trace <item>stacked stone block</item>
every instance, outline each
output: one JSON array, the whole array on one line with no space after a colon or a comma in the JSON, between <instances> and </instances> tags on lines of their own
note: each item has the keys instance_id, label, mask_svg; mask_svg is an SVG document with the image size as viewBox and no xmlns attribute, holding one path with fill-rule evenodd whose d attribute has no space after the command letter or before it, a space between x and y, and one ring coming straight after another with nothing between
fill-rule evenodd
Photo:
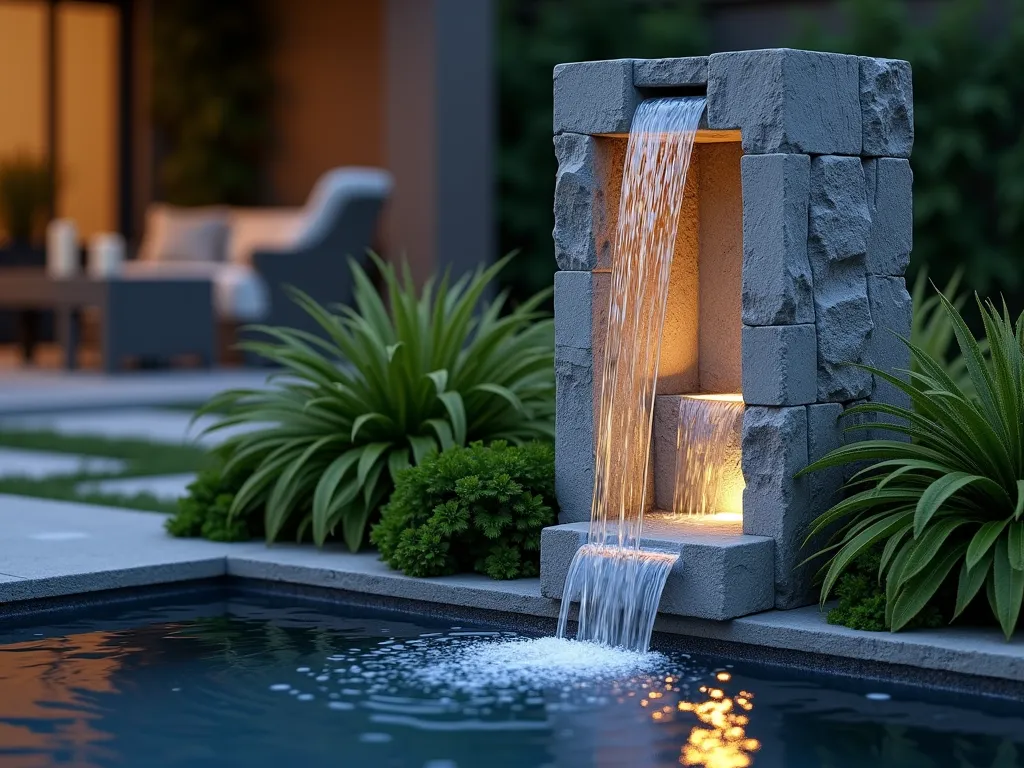
<instances>
[{"instance_id":1,"label":"stacked stone block","mask_svg":"<svg viewBox=\"0 0 1024 768\"><path fill-rule=\"evenodd\" d=\"M794 474L844 441L842 414L850 405L867 400L906 404L898 390L851 363L869 364L892 372L909 367L908 351L898 337L910 334L911 302L903 277L912 247L912 175L908 160L914 140L910 64L900 61L780 49L716 54L709 57L645 61L623 60L561 65L555 69L554 133L559 166L555 198L556 298L558 397L556 467L562 523L588 519L593 481L593 368L602 320L594 321L594 279L609 268L617 190L607 183L622 171L602 148L600 135L626 133L637 105L645 98L706 87L708 130L741 132L743 209L742 358L744 403L743 469L746 482L743 532L775 540L775 606L782 609L807 604L810 575L796 566L807 554L800 548L810 522L839 498L844 477L841 469L798 478Z\"/></svg>"}]
</instances>

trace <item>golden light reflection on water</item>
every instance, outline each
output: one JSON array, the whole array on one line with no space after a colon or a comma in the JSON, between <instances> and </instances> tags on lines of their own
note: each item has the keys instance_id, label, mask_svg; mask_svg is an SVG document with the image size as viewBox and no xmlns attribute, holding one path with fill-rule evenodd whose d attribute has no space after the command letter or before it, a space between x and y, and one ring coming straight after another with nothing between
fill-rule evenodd
<instances>
[{"instance_id":1,"label":"golden light reflection on water","mask_svg":"<svg viewBox=\"0 0 1024 768\"><path fill-rule=\"evenodd\" d=\"M691 701L675 695L681 693L677 678L666 676L660 690L652 689L639 695L639 705L648 711L653 722L660 723L669 722L687 716L695 716L699 723L693 726L686 741L680 748L679 765L707 768L748 768L754 764L754 755L761 747L760 741L747 735L752 709L754 693L743 690L734 695L728 694L723 685L732 681L732 674L722 669L715 674L716 686L701 686L698 690L703 699ZM620 701L637 695L635 691L629 691Z\"/></svg>"}]
</instances>

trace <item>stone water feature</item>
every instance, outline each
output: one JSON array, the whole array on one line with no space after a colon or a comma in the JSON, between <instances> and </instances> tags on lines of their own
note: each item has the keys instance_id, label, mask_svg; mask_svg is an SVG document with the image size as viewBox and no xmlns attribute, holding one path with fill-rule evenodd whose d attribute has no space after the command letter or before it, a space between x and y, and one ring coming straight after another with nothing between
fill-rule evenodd
<instances>
[{"instance_id":1,"label":"stone water feature","mask_svg":"<svg viewBox=\"0 0 1024 768\"><path fill-rule=\"evenodd\" d=\"M561 524L543 532L541 588L546 596L560 598L573 554L586 542L593 498L596 439L612 262L627 134L637 106L646 99L680 95L707 95L706 119L698 130L676 237L657 381L643 549L679 552L660 601L662 613L722 620L771 608L792 608L812 602L810 569L798 567L806 525L837 499L843 479L842 469L795 480L794 473L845 440L839 418L845 408L867 399L895 402L899 394L850 362L897 370L909 366L907 350L892 332L908 335L912 307L903 276L911 251L912 177L908 159L913 139L911 72L907 62L782 49L728 53L681 59L599 61L560 65L554 72L554 143L559 165L555 197L555 247L559 270L555 279L557 407L556 474ZM742 400L741 431L726 454L723 487L742 488L742 513L717 500L719 514L670 515L679 498L676 477L686 432L679 429L686 395L721 395L720 400Z\"/></svg>"}]
</instances>

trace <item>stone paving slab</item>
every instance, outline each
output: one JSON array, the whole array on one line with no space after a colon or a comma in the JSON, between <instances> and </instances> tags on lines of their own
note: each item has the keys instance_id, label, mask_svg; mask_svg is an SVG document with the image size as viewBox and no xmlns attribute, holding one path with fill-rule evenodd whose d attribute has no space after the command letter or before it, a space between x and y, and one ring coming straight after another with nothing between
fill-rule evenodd
<instances>
[{"instance_id":1,"label":"stone paving slab","mask_svg":"<svg viewBox=\"0 0 1024 768\"><path fill-rule=\"evenodd\" d=\"M352 554L342 549L287 545L266 546L259 542L232 545L170 538L163 531L161 515L69 503L0 495L0 575L0 619L6 602L229 575L237 577L347 590L376 595L479 608L550 618L557 615L558 601L541 596L538 578L498 583L477 574L429 579L413 579L391 570L371 553ZM898 634L863 632L829 625L816 606L786 611L771 611L724 622L661 616L655 629L670 633L760 647L895 664L922 669L1024 682L1024 636L1006 643L997 629L950 628L904 632Z\"/></svg>"},{"instance_id":2,"label":"stone paving slab","mask_svg":"<svg viewBox=\"0 0 1024 768\"><path fill-rule=\"evenodd\" d=\"M0 447L0 477L24 477L36 479L89 472L95 474L107 473L112 474L123 472L127 465L124 461L107 458L75 455L44 451Z\"/></svg>"},{"instance_id":3,"label":"stone paving slab","mask_svg":"<svg viewBox=\"0 0 1024 768\"><path fill-rule=\"evenodd\" d=\"M186 495L188 486L197 478L194 473L121 478L115 479L83 482L77 485L75 490L81 494L95 493L114 496L134 496L145 493L164 501L174 501Z\"/></svg>"},{"instance_id":4,"label":"stone paving slab","mask_svg":"<svg viewBox=\"0 0 1024 768\"><path fill-rule=\"evenodd\" d=\"M162 515L0 494L0 572L19 578L15 581L0 583L0 604L11 601L69 595L93 591L224 576L227 546L205 541L172 539L164 533Z\"/></svg>"},{"instance_id":5,"label":"stone paving slab","mask_svg":"<svg viewBox=\"0 0 1024 768\"><path fill-rule=\"evenodd\" d=\"M85 436L118 439L136 439L159 443L178 444L194 442L206 446L218 445L232 435L260 428L260 424L242 425L207 435L201 433L218 420L216 416L203 416L192 423L192 414L186 411L151 408L125 408L120 409L81 411L0 418L0 428L8 430L35 431L50 431L69 436Z\"/></svg>"},{"instance_id":6,"label":"stone paving slab","mask_svg":"<svg viewBox=\"0 0 1024 768\"><path fill-rule=\"evenodd\" d=\"M105 374L90 372L41 371L35 370L0 370L0 414L18 414L94 408L151 406L205 401L214 395L227 389L244 388L260 388L264 386L269 372L257 369L224 369L209 371L170 371Z\"/></svg>"}]
</instances>

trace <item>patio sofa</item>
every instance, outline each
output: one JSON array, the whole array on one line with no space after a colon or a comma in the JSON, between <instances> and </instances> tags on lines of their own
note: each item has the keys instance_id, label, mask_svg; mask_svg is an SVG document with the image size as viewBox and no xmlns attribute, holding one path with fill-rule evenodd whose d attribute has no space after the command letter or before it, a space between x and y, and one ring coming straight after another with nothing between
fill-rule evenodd
<instances>
[{"instance_id":1,"label":"patio sofa","mask_svg":"<svg viewBox=\"0 0 1024 768\"><path fill-rule=\"evenodd\" d=\"M380 212L393 187L390 175L381 169L348 167L328 171L317 182L302 208L233 208L222 206L183 208L154 203L147 212L144 236L137 258L125 264L124 271L128 276L207 277L212 281L216 315L223 326L258 323L315 329L307 316L286 296L285 285L299 288L323 304L350 301L353 287L347 256L363 259L374 242Z\"/></svg>"}]
</instances>

